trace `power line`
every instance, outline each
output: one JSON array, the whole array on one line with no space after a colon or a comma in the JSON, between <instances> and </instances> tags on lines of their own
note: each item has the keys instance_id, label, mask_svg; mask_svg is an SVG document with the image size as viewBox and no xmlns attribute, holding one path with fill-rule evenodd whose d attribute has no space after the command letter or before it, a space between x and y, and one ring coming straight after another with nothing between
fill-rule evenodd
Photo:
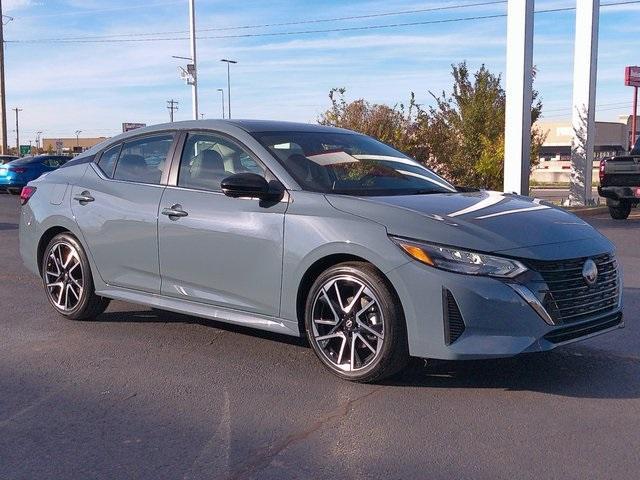
<instances>
[{"instance_id":1,"label":"power line","mask_svg":"<svg viewBox=\"0 0 640 480\"><path fill-rule=\"evenodd\" d=\"M146 4L140 4L116 7L85 10L77 10L69 12L61 12L57 13L32 15L14 17L19 20L24 19L33 19L66 16L87 15L91 15L97 13L138 9L172 5L182 3L181 1L176 0L172 1L169 1Z\"/></svg>"},{"instance_id":2,"label":"power line","mask_svg":"<svg viewBox=\"0 0 640 480\"><path fill-rule=\"evenodd\" d=\"M505 18L508 14L496 14L421 21L374 25L347 27L339 28L259 33L247 34L217 35L213 36L209 35L198 36L197 39L229 39L286 36L325 33L335 33L353 31L377 30L413 26L422 26L426 25L454 23L501 18ZM5 43L57 43L61 44L86 43L129 43L188 40L189 36L179 37L137 38L115 39L89 39L85 37L79 39L62 38L64 37L45 39L5 40ZM574 11L575 7L558 8L538 10L535 14ZM636 4L640 4L640 0L629 0L603 4L602 7Z\"/></svg>"},{"instance_id":3,"label":"power line","mask_svg":"<svg viewBox=\"0 0 640 480\"><path fill-rule=\"evenodd\" d=\"M598 104L597 103L596 107L609 106L617 105L624 106L630 105L631 104L627 101L623 101L621 102L604 103ZM560 112L571 111L573 107L563 107L565 108L547 109L543 110L548 113L549 112Z\"/></svg>"},{"instance_id":4,"label":"power line","mask_svg":"<svg viewBox=\"0 0 640 480\"><path fill-rule=\"evenodd\" d=\"M202 32L238 30L310 24L325 23L339 21L345 21L415 14L486 6L506 4L507 0L488 1L418 9L383 12L381 13L317 19L309 19L276 23L231 26L227 27L221 27L199 28L198 30ZM125 37L138 37L177 34L185 34L190 32L185 30L179 30L177 31L147 32L139 32L116 34L84 36L80 37L76 36L70 36L58 37L50 40L73 40L96 39L103 39Z\"/></svg>"}]
</instances>

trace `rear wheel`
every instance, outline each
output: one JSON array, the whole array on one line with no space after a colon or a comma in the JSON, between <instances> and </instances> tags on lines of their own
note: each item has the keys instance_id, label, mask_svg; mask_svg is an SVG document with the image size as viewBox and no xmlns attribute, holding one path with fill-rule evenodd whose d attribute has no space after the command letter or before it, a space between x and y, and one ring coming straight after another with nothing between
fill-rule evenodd
<instances>
[{"instance_id":1,"label":"rear wheel","mask_svg":"<svg viewBox=\"0 0 640 480\"><path fill-rule=\"evenodd\" d=\"M307 298L305 313L306 334L313 349L324 365L337 375L348 380L363 382L374 382L397 373L405 366L409 358L404 317L398 300L386 280L372 265L362 262L348 262L331 267L320 275L312 286Z\"/></svg>"},{"instance_id":2,"label":"rear wheel","mask_svg":"<svg viewBox=\"0 0 640 480\"><path fill-rule=\"evenodd\" d=\"M609 208L610 216L614 219L618 220L622 220L627 219L630 214L632 206L630 202L622 200L615 206L611 205L607 208Z\"/></svg>"},{"instance_id":3,"label":"rear wheel","mask_svg":"<svg viewBox=\"0 0 640 480\"><path fill-rule=\"evenodd\" d=\"M42 262L42 278L49 301L57 312L69 318L77 320L92 319L104 312L108 305L110 300L96 295L94 289L89 262L83 248L74 236L68 233L62 233L55 236L50 242L45 250Z\"/></svg>"}]
</instances>

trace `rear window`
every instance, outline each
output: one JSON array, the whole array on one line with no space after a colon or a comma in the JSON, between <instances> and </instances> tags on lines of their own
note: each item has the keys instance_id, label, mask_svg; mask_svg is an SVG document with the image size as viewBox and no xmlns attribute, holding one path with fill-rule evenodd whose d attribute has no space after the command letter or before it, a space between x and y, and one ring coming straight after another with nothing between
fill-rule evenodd
<instances>
[{"instance_id":1,"label":"rear window","mask_svg":"<svg viewBox=\"0 0 640 480\"><path fill-rule=\"evenodd\" d=\"M118 144L105 151L101 156L98 162L98 166L108 178L113 178L113 175L115 167L122 145Z\"/></svg>"},{"instance_id":2,"label":"rear window","mask_svg":"<svg viewBox=\"0 0 640 480\"><path fill-rule=\"evenodd\" d=\"M113 179L152 184L159 184L161 180L162 174L168 153L173 142L173 135L160 135L141 139L126 143L123 146L117 161Z\"/></svg>"},{"instance_id":3,"label":"rear window","mask_svg":"<svg viewBox=\"0 0 640 480\"><path fill-rule=\"evenodd\" d=\"M36 163L39 161L34 157L25 157L9 162L13 165L22 165L34 163Z\"/></svg>"}]
</instances>

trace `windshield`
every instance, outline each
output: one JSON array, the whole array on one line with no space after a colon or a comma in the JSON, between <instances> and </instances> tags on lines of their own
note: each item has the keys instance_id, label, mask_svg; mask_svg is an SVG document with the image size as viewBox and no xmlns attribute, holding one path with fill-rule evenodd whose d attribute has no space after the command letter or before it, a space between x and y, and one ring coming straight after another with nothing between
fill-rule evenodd
<instances>
[{"instance_id":1,"label":"windshield","mask_svg":"<svg viewBox=\"0 0 640 480\"><path fill-rule=\"evenodd\" d=\"M446 181L415 161L390 147L369 137L357 134L325 132L265 132L252 135L273 154L303 189L328 193L346 194L363 196L376 195L399 195L456 192L455 188Z\"/></svg>"}]
</instances>

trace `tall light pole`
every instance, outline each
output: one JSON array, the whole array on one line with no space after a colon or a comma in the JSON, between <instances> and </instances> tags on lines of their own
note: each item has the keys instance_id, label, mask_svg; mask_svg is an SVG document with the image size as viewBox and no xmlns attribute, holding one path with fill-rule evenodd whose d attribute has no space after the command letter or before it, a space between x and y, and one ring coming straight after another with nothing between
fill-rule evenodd
<instances>
[{"instance_id":1,"label":"tall light pole","mask_svg":"<svg viewBox=\"0 0 640 480\"><path fill-rule=\"evenodd\" d=\"M7 154L8 145L7 144L7 128L6 107L5 84L4 61L4 40L3 33L2 10L2 2L0 1L0 153Z\"/></svg>"},{"instance_id":2,"label":"tall light pole","mask_svg":"<svg viewBox=\"0 0 640 480\"><path fill-rule=\"evenodd\" d=\"M83 131L81 130L77 130L75 131L76 139L77 141L76 146L79 147L79 134Z\"/></svg>"},{"instance_id":3,"label":"tall light pole","mask_svg":"<svg viewBox=\"0 0 640 480\"><path fill-rule=\"evenodd\" d=\"M222 115L222 119L225 119L225 110L224 93L224 89L220 88L218 88L217 91L221 93L221 97Z\"/></svg>"},{"instance_id":4,"label":"tall light pole","mask_svg":"<svg viewBox=\"0 0 640 480\"><path fill-rule=\"evenodd\" d=\"M19 112L23 110L19 108L12 108L15 112L16 126L16 145L17 155L20 156L20 151L19 130Z\"/></svg>"},{"instance_id":5,"label":"tall light pole","mask_svg":"<svg viewBox=\"0 0 640 480\"><path fill-rule=\"evenodd\" d=\"M234 60L226 59L221 59L221 62L223 62L227 63L227 74L228 86L227 90L228 98L228 118L231 119L231 98L230 77L230 64L237 64L238 62Z\"/></svg>"},{"instance_id":6,"label":"tall light pole","mask_svg":"<svg viewBox=\"0 0 640 480\"><path fill-rule=\"evenodd\" d=\"M189 13L190 33L191 55L193 68L192 74L193 78L192 87L192 102L193 116L194 120L198 120L198 88L197 71L196 48L195 16L195 0L189 0Z\"/></svg>"},{"instance_id":7,"label":"tall light pole","mask_svg":"<svg viewBox=\"0 0 640 480\"><path fill-rule=\"evenodd\" d=\"M40 147L40 142L41 134L43 133L42 131L38 131L37 133L36 131L36 147L39 151Z\"/></svg>"}]
</instances>

